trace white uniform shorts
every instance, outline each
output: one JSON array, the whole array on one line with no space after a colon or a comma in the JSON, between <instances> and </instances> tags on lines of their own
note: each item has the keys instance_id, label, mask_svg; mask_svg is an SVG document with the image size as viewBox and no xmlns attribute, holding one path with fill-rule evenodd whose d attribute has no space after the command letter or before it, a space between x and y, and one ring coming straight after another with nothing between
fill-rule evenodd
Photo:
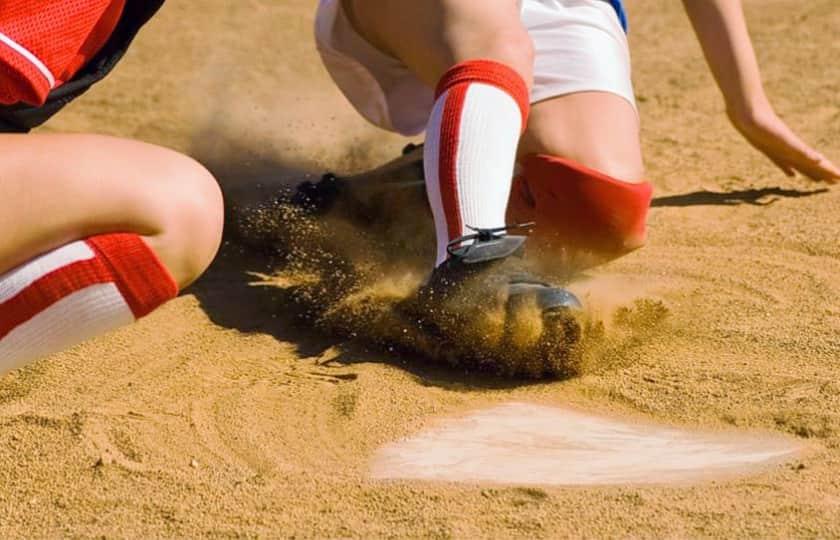
<instances>
[{"instance_id":1,"label":"white uniform shorts","mask_svg":"<svg viewBox=\"0 0 840 540\"><path fill-rule=\"evenodd\" d=\"M606 0L522 0L521 19L533 41L535 49L534 84L531 94L532 103L576 92L591 91L609 92L624 98L635 107L635 101L631 78L631 63L626 35L614 8ZM423 132L434 104L434 90L423 83L398 60L376 49L357 33L342 9L340 0L320 0L315 25L316 44L326 68L337 85L357 111L370 122L382 128L412 137Z\"/></svg>"}]
</instances>

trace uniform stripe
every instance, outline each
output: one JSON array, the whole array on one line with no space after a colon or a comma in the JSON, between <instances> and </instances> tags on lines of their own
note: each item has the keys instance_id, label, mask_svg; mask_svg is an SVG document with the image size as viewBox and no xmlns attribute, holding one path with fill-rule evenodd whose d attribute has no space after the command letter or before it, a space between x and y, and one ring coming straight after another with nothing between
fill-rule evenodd
<instances>
[{"instance_id":1,"label":"uniform stripe","mask_svg":"<svg viewBox=\"0 0 840 540\"><path fill-rule=\"evenodd\" d=\"M608 0L616 12L622 27L626 33L629 25L626 11L623 4L622 0Z\"/></svg>"},{"instance_id":2,"label":"uniform stripe","mask_svg":"<svg viewBox=\"0 0 840 540\"><path fill-rule=\"evenodd\" d=\"M127 324L149 313L176 295L179 288L166 268L143 239L134 234L119 233L92 237L82 242L76 242L35 260L0 278L0 291L4 292L4 300L0 304L0 374L23 365L28 361L61 350L85 340Z\"/></svg>"},{"instance_id":3,"label":"uniform stripe","mask_svg":"<svg viewBox=\"0 0 840 540\"><path fill-rule=\"evenodd\" d=\"M48 274L71 264L85 260L93 259L95 254L86 243L79 241L64 246L31 261L23 266L13 270L0 278L0 305L21 293L25 289L30 286L37 280Z\"/></svg>"},{"instance_id":4,"label":"uniform stripe","mask_svg":"<svg viewBox=\"0 0 840 540\"><path fill-rule=\"evenodd\" d=\"M114 281L137 319L144 317L178 294L178 286L169 272L151 248L137 235L124 233L92 237L86 241L104 266L109 269Z\"/></svg>"},{"instance_id":5,"label":"uniform stripe","mask_svg":"<svg viewBox=\"0 0 840 540\"><path fill-rule=\"evenodd\" d=\"M60 351L88 339L131 323L134 319L132 312L122 298L116 286L111 283L90 286L65 297L54 304L47 310L37 314L29 320L19 325L0 340L0 374L22 367L27 361Z\"/></svg>"},{"instance_id":6,"label":"uniform stripe","mask_svg":"<svg viewBox=\"0 0 840 540\"><path fill-rule=\"evenodd\" d=\"M525 82L519 73L507 65L490 60L473 60L456 65L442 77L437 86L435 94L439 97L445 91L451 88L472 83L480 83L496 87L503 91L515 100L519 107L522 117L522 130L526 127L530 110L530 92Z\"/></svg>"},{"instance_id":7,"label":"uniform stripe","mask_svg":"<svg viewBox=\"0 0 840 540\"><path fill-rule=\"evenodd\" d=\"M49 84L50 89L55 88L56 82L55 77L47 66L33 53L4 33L0 32L0 42L6 45L16 52L31 64L42 74Z\"/></svg>"},{"instance_id":8,"label":"uniform stripe","mask_svg":"<svg viewBox=\"0 0 840 540\"><path fill-rule=\"evenodd\" d=\"M458 158L460 145L461 125L462 115L469 85L464 83L449 89L444 108L441 125L441 139L443 143L440 149L439 168L439 180L442 204L446 219L449 242L463 235L463 224L461 216L460 196L458 190Z\"/></svg>"},{"instance_id":9,"label":"uniform stripe","mask_svg":"<svg viewBox=\"0 0 840 540\"><path fill-rule=\"evenodd\" d=\"M93 258L76 262L46 274L35 281L15 296L0 304L0 341L17 327L33 318L39 313L49 308L66 297L93 285L113 282L113 277L106 266L98 259Z\"/></svg>"},{"instance_id":10,"label":"uniform stripe","mask_svg":"<svg viewBox=\"0 0 840 540\"><path fill-rule=\"evenodd\" d=\"M445 214L443 212L443 205L441 196L439 179L440 169L439 164L442 141L441 136L441 123L448 93L444 93L436 102L427 127L423 161L426 181L426 189L435 222L436 240L438 246L436 259L438 264L444 261L448 256L446 249L449 239Z\"/></svg>"}]
</instances>

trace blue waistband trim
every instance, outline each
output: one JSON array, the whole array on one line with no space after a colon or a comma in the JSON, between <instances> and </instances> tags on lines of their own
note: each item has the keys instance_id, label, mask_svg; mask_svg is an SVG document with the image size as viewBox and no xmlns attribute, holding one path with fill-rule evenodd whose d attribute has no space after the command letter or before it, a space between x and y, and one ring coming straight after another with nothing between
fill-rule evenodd
<instances>
[{"instance_id":1,"label":"blue waistband trim","mask_svg":"<svg viewBox=\"0 0 840 540\"><path fill-rule=\"evenodd\" d=\"M627 16L626 11L623 5L622 0L609 0L610 4L612 5L616 12L622 26L626 32L628 29L628 20Z\"/></svg>"}]
</instances>

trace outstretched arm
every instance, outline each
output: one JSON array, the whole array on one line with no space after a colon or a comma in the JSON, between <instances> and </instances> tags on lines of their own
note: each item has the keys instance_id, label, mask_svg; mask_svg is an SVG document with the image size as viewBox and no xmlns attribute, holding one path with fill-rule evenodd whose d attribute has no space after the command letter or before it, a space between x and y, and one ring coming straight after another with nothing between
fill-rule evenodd
<instances>
[{"instance_id":1,"label":"outstretched arm","mask_svg":"<svg viewBox=\"0 0 840 540\"><path fill-rule=\"evenodd\" d=\"M703 49L707 61L725 99L728 116L738 131L755 147L762 152L790 177L797 171L815 180L834 182L840 181L840 169L818 152L807 145L777 116L764 91L758 64L748 32L740 0L682 0Z\"/></svg>"}]
</instances>

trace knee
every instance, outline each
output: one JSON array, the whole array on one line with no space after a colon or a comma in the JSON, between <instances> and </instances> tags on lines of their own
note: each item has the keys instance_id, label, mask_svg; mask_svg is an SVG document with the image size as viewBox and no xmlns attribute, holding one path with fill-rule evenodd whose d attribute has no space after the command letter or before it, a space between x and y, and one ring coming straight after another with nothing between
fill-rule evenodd
<instances>
[{"instance_id":1,"label":"knee","mask_svg":"<svg viewBox=\"0 0 840 540\"><path fill-rule=\"evenodd\" d=\"M215 178L206 168L194 160L178 154L167 167L166 197L160 198L159 214L161 223L161 233L151 241L164 262L182 288L193 282L207 269L217 253L222 237L224 221L224 206L221 190Z\"/></svg>"},{"instance_id":2,"label":"knee","mask_svg":"<svg viewBox=\"0 0 840 540\"><path fill-rule=\"evenodd\" d=\"M534 145L528 150L528 154L537 154L561 157L616 180L634 184L644 182L646 175L640 146L637 140L627 141L592 141L578 141L578 144L542 144Z\"/></svg>"},{"instance_id":3,"label":"knee","mask_svg":"<svg viewBox=\"0 0 840 540\"><path fill-rule=\"evenodd\" d=\"M528 87L532 86L534 59L535 55L533 41L518 17L512 19L507 12L499 10L489 10L477 15L473 12L460 14L458 22L444 32L444 42L450 56L446 61L455 63L475 59L488 59L504 64L518 72L525 80Z\"/></svg>"},{"instance_id":4,"label":"knee","mask_svg":"<svg viewBox=\"0 0 840 540\"><path fill-rule=\"evenodd\" d=\"M530 118L528 128L521 141L519 152L521 157L534 154L562 157L621 181L639 184L645 178L638 115L632 105L622 98L610 93L593 91L576 93L548 100L535 105Z\"/></svg>"},{"instance_id":5,"label":"knee","mask_svg":"<svg viewBox=\"0 0 840 540\"><path fill-rule=\"evenodd\" d=\"M505 64L517 71L523 78L530 89L533 83L533 70L535 55L533 41L528 33L517 20L515 24L508 24L501 28L488 28L483 40L485 44L483 48L487 57Z\"/></svg>"},{"instance_id":6,"label":"knee","mask_svg":"<svg viewBox=\"0 0 840 540\"><path fill-rule=\"evenodd\" d=\"M522 176L513 189L509 206L509 218L516 222L533 221L537 223L535 235L547 239L547 243L573 253L587 253L605 261L643 246L646 238L646 220L651 200L652 186L645 182L632 183L623 181L577 162L566 159L543 155L531 155L522 162Z\"/></svg>"},{"instance_id":7,"label":"knee","mask_svg":"<svg viewBox=\"0 0 840 540\"><path fill-rule=\"evenodd\" d=\"M590 152L583 152L574 160L579 164L616 180L628 183L635 184L643 182L646 175L643 163L639 152L614 152L609 149L598 149Z\"/></svg>"}]
</instances>

